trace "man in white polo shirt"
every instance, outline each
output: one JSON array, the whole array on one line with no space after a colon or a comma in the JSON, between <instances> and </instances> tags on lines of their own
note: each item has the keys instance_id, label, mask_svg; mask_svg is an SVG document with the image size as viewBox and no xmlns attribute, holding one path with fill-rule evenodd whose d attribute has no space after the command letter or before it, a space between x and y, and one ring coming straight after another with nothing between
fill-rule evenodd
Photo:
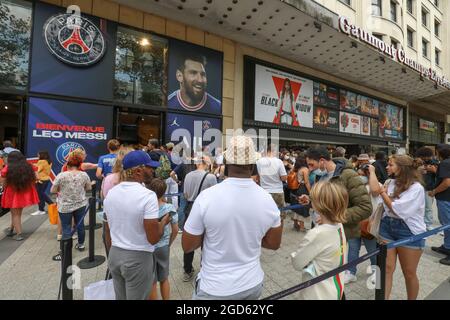
<instances>
[{"instance_id":1,"label":"man in white polo shirt","mask_svg":"<svg viewBox=\"0 0 450 320\"><path fill-rule=\"evenodd\" d=\"M202 300L235 300L258 299L261 295L264 277L260 262L261 247L276 250L280 247L282 232L282 225L278 208L271 196L250 178L257 158L252 139L244 136L236 136L231 139L229 147L224 155L228 169L228 178L221 183L202 192L194 202L190 215L186 222L182 239L182 246L185 253L192 252L203 244L202 251L201 268L196 280L193 299Z\"/></svg>"},{"instance_id":2,"label":"man in white polo shirt","mask_svg":"<svg viewBox=\"0 0 450 320\"><path fill-rule=\"evenodd\" d=\"M109 268L113 279L116 300L147 300L152 288L154 273L154 260L153 256L154 246L160 239L163 234L165 225L170 222L170 216L166 215L159 221L159 212L158 201L155 193L145 188L142 183L151 180L153 169L159 166L159 162L153 161L148 154L142 151L133 151L125 156L123 160L123 169L127 179L110 190L104 202L104 209L107 219L105 232L109 232L112 244L108 259Z\"/></svg>"}]
</instances>

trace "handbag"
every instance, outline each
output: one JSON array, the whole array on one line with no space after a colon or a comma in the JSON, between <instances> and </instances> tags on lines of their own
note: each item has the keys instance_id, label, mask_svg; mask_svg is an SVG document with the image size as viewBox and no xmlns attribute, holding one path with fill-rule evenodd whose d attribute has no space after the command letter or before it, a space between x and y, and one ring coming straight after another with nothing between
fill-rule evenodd
<instances>
[{"instance_id":1,"label":"handbag","mask_svg":"<svg viewBox=\"0 0 450 320\"><path fill-rule=\"evenodd\" d=\"M384 212L384 207L383 203L380 203L375 210L368 220L368 226L367 228L369 233L378 239L379 237L379 231L381 220L383 216Z\"/></svg>"},{"instance_id":2,"label":"handbag","mask_svg":"<svg viewBox=\"0 0 450 320\"><path fill-rule=\"evenodd\" d=\"M84 300L115 300L115 294L113 281L112 279L110 280L104 280L97 282L91 284L84 288Z\"/></svg>"},{"instance_id":3,"label":"handbag","mask_svg":"<svg viewBox=\"0 0 450 320\"><path fill-rule=\"evenodd\" d=\"M53 203L53 204L48 205L48 215L50 224L55 225L59 224L58 223L58 212L57 205Z\"/></svg>"},{"instance_id":4,"label":"handbag","mask_svg":"<svg viewBox=\"0 0 450 320\"><path fill-rule=\"evenodd\" d=\"M7 214L10 210L8 208L4 208L0 206L0 217L1 217ZM0 185L0 204L2 199L3 193L3 187L4 186Z\"/></svg>"}]
</instances>

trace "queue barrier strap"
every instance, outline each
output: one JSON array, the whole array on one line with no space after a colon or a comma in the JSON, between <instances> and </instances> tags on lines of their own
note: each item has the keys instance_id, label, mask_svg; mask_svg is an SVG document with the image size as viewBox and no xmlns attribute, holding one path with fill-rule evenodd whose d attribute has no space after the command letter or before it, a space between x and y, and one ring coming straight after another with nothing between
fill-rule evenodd
<instances>
[{"instance_id":1,"label":"queue barrier strap","mask_svg":"<svg viewBox=\"0 0 450 320\"><path fill-rule=\"evenodd\" d=\"M377 247L377 249L358 258L344 265L330 271L322 275L285 290L263 299L264 300L277 300L287 296L311 286L323 281L336 275L346 270L350 267L357 265L363 262L380 253L381 249ZM408 243L417 241L438 233L445 230L450 229L450 224L448 225L439 227L433 230L405 239L390 243L386 245L386 249L390 249L402 246Z\"/></svg>"}]
</instances>

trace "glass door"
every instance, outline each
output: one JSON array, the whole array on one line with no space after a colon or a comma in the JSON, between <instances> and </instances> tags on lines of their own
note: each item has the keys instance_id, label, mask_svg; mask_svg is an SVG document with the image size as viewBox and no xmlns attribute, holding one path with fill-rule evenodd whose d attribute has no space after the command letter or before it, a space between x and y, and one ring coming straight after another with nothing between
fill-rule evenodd
<instances>
[{"instance_id":1,"label":"glass door","mask_svg":"<svg viewBox=\"0 0 450 320\"><path fill-rule=\"evenodd\" d=\"M132 112L121 110L119 109L117 116L117 138L124 144L129 145L137 149L141 149L148 144L149 139L158 139L160 142L162 137L161 122L161 113L153 113L149 111L137 112Z\"/></svg>"},{"instance_id":2,"label":"glass door","mask_svg":"<svg viewBox=\"0 0 450 320\"><path fill-rule=\"evenodd\" d=\"M15 97L0 95L0 143L7 141L11 142L15 148L22 150L23 144L22 130L21 130L23 111L22 113L23 105L23 100L19 97Z\"/></svg>"}]
</instances>

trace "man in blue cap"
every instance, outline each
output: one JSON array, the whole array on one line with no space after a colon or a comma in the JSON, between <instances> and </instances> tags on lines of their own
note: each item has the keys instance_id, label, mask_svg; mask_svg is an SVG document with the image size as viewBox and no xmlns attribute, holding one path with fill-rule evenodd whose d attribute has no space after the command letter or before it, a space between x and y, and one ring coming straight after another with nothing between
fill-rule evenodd
<instances>
[{"instance_id":1,"label":"man in blue cap","mask_svg":"<svg viewBox=\"0 0 450 320\"><path fill-rule=\"evenodd\" d=\"M125 180L110 190L104 202L104 207L107 218L106 233L110 233L111 245L108 262L114 284L115 295L117 300L148 300L152 287L155 267L153 254L155 245L160 239L164 231L164 226L170 222L169 214L159 220L159 211L157 195L143 185L153 179L153 170L159 166L159 162L152 160L148 154L142 151L133 151L125 156L123 160L123 167Z\"/></svg>"}]
</instances>

